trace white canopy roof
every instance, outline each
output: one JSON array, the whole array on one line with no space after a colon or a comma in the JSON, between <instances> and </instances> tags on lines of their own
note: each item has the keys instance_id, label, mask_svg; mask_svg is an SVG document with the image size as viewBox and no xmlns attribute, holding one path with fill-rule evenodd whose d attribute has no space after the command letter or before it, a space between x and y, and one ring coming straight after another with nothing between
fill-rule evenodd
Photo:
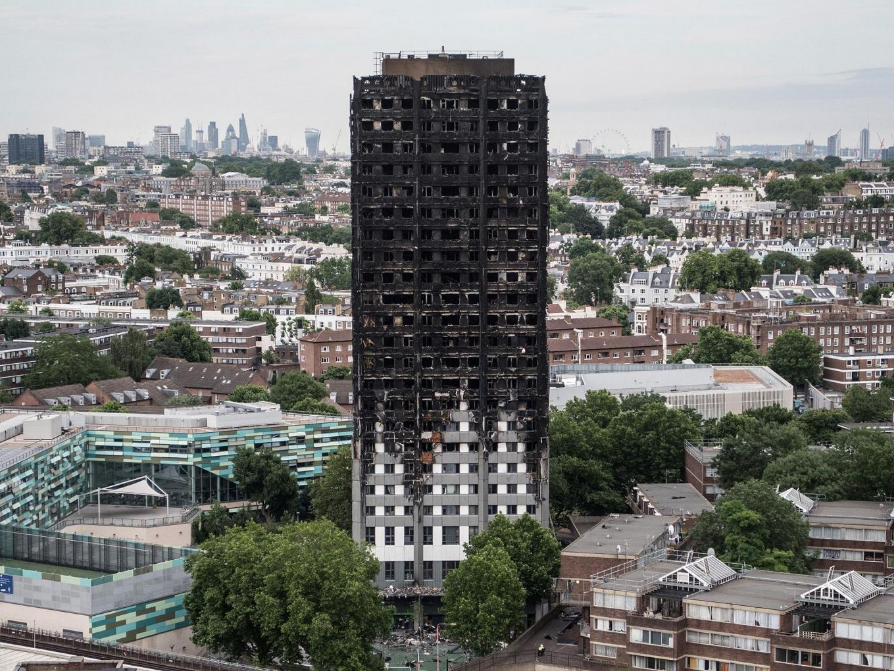
<instances>
[{"instance_id":1,"label":"white canopy roof","mask_svg":"<svg viewBox=\"0 0 894 671\"><path fill-rule=\"evenodd\" d=\"M147 476L142 477L95 490L91 493L99 493L130 494L144 496L150 496L160 498L166 498L167 494Z\"/></svg>"}]
</instances>

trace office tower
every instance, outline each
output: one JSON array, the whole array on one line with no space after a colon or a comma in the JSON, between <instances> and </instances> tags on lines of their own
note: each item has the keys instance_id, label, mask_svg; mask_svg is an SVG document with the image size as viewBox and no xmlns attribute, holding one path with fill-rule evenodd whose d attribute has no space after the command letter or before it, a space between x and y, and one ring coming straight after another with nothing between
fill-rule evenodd
<instances>
[{"instance_id":1,"label":"office tower","mask_svg":"<svg viewBox=\"0 0 894 671\"><path fill-rule=\"evenodd\" d=\"M204 132L199 124L195 131L195 140L193 145L193 149L196 153L205 151Z\"/></svg>"},{"instance_id":2,"label":"office tower","mask_svg":"<svg viewBox=\"0 0 894 671\"><path fill-rule=\"evenodd\" d=\"M861 129L860 138L860 160L863 161L869 160L870 156L870 132L868 128Z\"/></svg>"},{"instance_id":3,"label":"office tower","mask_svg":"<svg viewBox=\"0 0 894 671\"><path fill-rule=\"evenodd\" d=\"M279 149L278 140L278 135L269 135L267 139L268 139L268 143L270 147L273 151L277 151Z\"/></svg>"},{"instance_id":4,"label":"office tower","mask_svg":"<svg viewBox=\"0 0 894 671\"><path fill-rule=\"evenodd\" d=\"M247 148L250 142L244 113L240 116L239 125L238 150L243 152Z\"/></svg>"},{"instance_id":5,"label":"office tower","mask_svg":"<svg viewBox=\"0 0 894 671\"><path fill-rule=\"evenodd\" d=\"M192 151L192 124L189 118L186 118L184 124L181 129L180 139L182 152L183 151L187 152Z\"/></svg>"},{"instance_id":6,"label":"office tower","mask_svg":"<svg viewBox=\"0 0 894 671\"><path fill-rule=\"evenodd\" d=\"M593 154L592 143L590 139L578 139L575 144L573 152L575 156L583 156Z\"/></svg>"},{"instance_id":7,"label":"office tower","mask_svg":"<svg viewBox=\"0 0 894 671\"><path fill-rule=\"evenodd\" d=\"M814 158L815 148L814 142L811 138L805 141L804 146L804 158Z\"/></svg>"},{"instance_id":8,"label":"office tower","mask_svg":"<svg viewBox=\"0 0 894 671\"><path fill-rule=\"evenodd\" d=\"M238 141L233 125L231 123L227 128L224 141L221 144L221 152L225 155L233 155L239 152Z\"/></svg>"},{"instance_id":9,"label":"office tower","mask_svg":"<svg viewBox=\"0 0 894 671\"><path fill-rule=\"evenodd\" d=\"M731 152L731 147L730 136L728 135L717 134L715 140L715 154L719 156L729 156Z\"/></svg>"},{"instance_id":10,"label":"office tower","mask_svg":"<svg viewBox=\"0 0 894 671\"><path fill-rule=\"evenodd\" d=\"M9 163L8 156L8 142L0 142L0 165L6 165ZM0 190L0 199L4 198L6 194L3 190ZM5 189L5 184L1 186Z\"/></svg>"},{"instance_id":11,"label":"office tower","mask_svg":"<svg viewBox=\"0 0 894 671\"><path fill-rule=\"evenodd\" d=\"M65 140L65 129L57 127L52 127L52 133L53 143L52 148L59 154L64 154Z\"/></svg>"},{"instance_id":12,"label":"office tower","mask_svg":"<svg viewBox=\"0 0 894 671\"><path fill-rule=\"evenodd\" d=\"M671 156L671 133L668 127L661 127L659 128L653 128L651 132L652 140L652 150L651 154L652 158L666 158Z\"/></svg>"},{"instance_id":13,"label":"office tower","mask_svg":"<svg viewBox=\"0 0 894 671\"><path fill-rule=\"evenodd\" d=\"M353 321L355 444L352 532L356 542L370 542L382 564L379 587L441 586L444 575L462 560L462 546L499 512L513 517L527 512L544 525L549 521L547 474L548 363L545 327L547 215L547 100L543 77L514 74L514 59L446 54L414 59L396 55L382 59L382 74L355 79L351 107L353 243L354 256Z\"/></svg>"},{"instance_id":14,"label":"office tower","mask_svg":"<svg viewBox=\"0 0 894 671\"><path fill-rule=\"evenodd\" d=\"M161 137L164 135L171 135L171 125L158 125L153 128L153 142L155 154L160 156L161 142Z\"/></svg>"},{"instance_id":15,"label":"office tower","mask_svg":"<svg viewBox=\"0 0 894 671\"><path fill-rule=\"evenodd\" d=\"M65 157L81 159L86 157L87 153L86 148L86 138L83 131L67 131L65 137Z\"/></svg>"},{"instance_id":16,"label":"office tower","mask_svg":"<svg viewBox=\"0 0 894 671\"><path fill-rule=\"evenodd\" d=\"M8 135L7 152L8 164L26 163L33 164L45 164L45 159L44 136L41 134L12 134Z\"/></svg>"},{"instance_id":17,"label":"office tower","mask_svg":"<svg viewBox=\"0 0 894 671\"><path fill-rule=\"evenodd\" d=\"M180 153L181 147L180 138L179 134L171 133L162 133L157 138L157 152L159 157L172 157Z\"/></svg>"},{"instance_id":18,"label":"office tower","mask_svg":"<svg viewBox=\"0 0 894 671\"><path fill-rule=\"evenodd\" d=\"M208 146L211 150L215 150L219 148L219 142L218 129L215 121L209 122L207 133L207 142Z\"/></svg>"},{"instance_id":19,"label":"office tower","mask_svg":"<svg viewBox=\"0 0 894 671\"><path fill-rule=\"evenodd\" d=\"M827 150L826 155L829 156L839 157L841 154L841 129L836 134L829 136L827 140Z\"/></svg>"},{"instance_id":20,"label":"office tower","mask_svg":"<svg viewBox=\"0 0 894 671\"><path fill-rule=\"evenodd\" d=\"M99 147L103 147L106 143L106 139L105 135L87 135L87 144L88 148Z\"/></svg>"},{"instance_id":21,"label":"office tower","mask_svg":"<svg viewBox=\"0 0 894 671\"><path fill-rule=\"evenodd\" d=\"M314 158L319 155L319 146L321 134L319 129L308 127L305 130L305 138L308 156Z\"/></svg>"}]
</instances>

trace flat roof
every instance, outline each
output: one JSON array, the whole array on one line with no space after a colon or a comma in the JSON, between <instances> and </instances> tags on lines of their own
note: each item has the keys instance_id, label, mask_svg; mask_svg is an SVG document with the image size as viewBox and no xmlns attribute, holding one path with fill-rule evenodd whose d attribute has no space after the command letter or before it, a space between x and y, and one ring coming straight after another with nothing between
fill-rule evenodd
<instances>
[{"instance_id":1,"label":"flat roof","mask_svg":"<svg viewBox=\"0 0 894 671\"><path fill-rule=\"evenodd\" d=\"M625 514L607 516L563 550L563 554L586 555L609 555L613 557L619 557L617 547L621 548L620 557L635 557L651 546L654 541L666 533L668 525L676 522L678 518L662 516Z\"/></svg>"},{"instance_id":2,"label":"flat roof","mask_svg":"<svg viewBox=\"0 0 894 671\"><path fill-rule=\"evenodd\" d=\"M844 619L871 622L881 624L894 625L894 594L890 593L885 593L865 601L857 606L856 608L837 613L832 619Z\"/></svg>"},{"instance_id":3,"label":"flat roof","mask_svg":"<svg viewBox=\"0 0 894 671\"><path fill-rule=\"evenodd\" d=\"M95 578L107 575L103 572L69 566L36 562L26 561L9 558L0 557L0 567L7 568L15 568L52 574L69 576L79 578Z\"/></svg>"},{"instance_id":4,"label":"flat roof","mask_svg":"<svg viewBox=\"0 0 894 671\"><path fill-rule=\"evenodd\" d=\"M690 595L687 599L723 604L729 604L735 607L746 607L785 612L798 605L798 597L803 593L825 582L825 578L810 575L792 574L756 570L743 574L738 578L717 586L709 590Z\"/></svg>"},{"instance_id":5,"label":"flat roof","mask_svg":"<svg viewBox=\"0 0 894 671\"><path fill-rule=\"evenodd\" d=\"M851 526L858 525L881 526L888 526L892 521L892 510L894 504L885 502L861 501L818 501L809 514L808 519L809 524L837 524Z\"/></svg>"},{"instance_id":6,"label":"flat roof","mask_svg":"<svg viewBox=\"0 0 894 671\"><path fill-rule=\"evenodd\" d=\"M630 591L634 591L634 585L638 583L644 583L655 579L685 565L678 561L659 561L626 573L611 578L602 583L592 585L594 589Z\"/></svg>"},{"instance_id":7,"label":"flat roof","mask_svg":"<svg viewBox=\"0 0 894 671\"><path fill-rule=\"evenodd\" d=\"M713 505L689 483L637 483L637 487L661 515L696 515L706 510L713 510Z\"/></svg>"}]
</instances>

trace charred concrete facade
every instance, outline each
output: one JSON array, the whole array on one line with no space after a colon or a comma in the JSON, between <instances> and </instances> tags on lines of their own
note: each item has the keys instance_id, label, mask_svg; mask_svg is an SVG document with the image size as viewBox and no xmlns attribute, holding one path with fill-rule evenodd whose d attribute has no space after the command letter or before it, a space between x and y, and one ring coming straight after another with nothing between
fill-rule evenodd
<instances>
[{"instance_id":1,"label":"charred concrete facade","mask_svg":"<svg viewBox=\"0 0 894 671\"><path fill-rule=\"evenodd\" d=\"M355 79L351 104L355 430L353 485L353 536L359 542L370 542L382 564L378 586L404 593L437 593L445 575L462 559L462 546L498 513L514 516L529 513L544 524L548 522L547 447L548 375L546 330L547 154L547 101L543 77L513 75L502 58L492 70L486 60L434 54L422 69L414 59L388 58L384 74Z\"/></svg>"}]
</instances>

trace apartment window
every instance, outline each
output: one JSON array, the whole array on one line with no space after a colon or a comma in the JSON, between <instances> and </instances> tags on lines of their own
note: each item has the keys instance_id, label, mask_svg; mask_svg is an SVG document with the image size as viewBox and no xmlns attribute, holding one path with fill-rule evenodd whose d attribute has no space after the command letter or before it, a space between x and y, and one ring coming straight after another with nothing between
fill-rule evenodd
<instances>
[{"instance_id":1,"label":"apartment window","mask_svg":"<svg viewBox=\"0 0 894 671\"><path fill-rule=\"evenodd\" d=\"M412 562L404 562L404 582L413 582L415 578L414 577L414 566Z\"/></svg>"},{"instance_id":2,"label":"apartment window","mask_svg":"<svg viewBox=\"0 0 894 671\"><path fill-rule=\"evenodd\" d=\"M366 516L375 516L375 506L366 506L365 508L365 512Z\"/></svg>"},{"instance_id":3,"label":"apartment window","mask_svg":"<svg viewBox=\"0 0 894 671\"><path fill-rule=\"evenodd\" d=\"M498 513L498 509L497 505L488 505L488 515L497 515Z\"/></svg>"},{"instance_id":4,"label":"apartment window","mask_svg":"<svg viewBox=\"0 0 894 671\"><path fill-rule=\"evenodd\" d=\"M430 581L434 579L434 561L423 561L423 580L428 580Z\"/></svg>"},{"instance_id":5,"label":"apartment window","mask_svg":"<svg viewBox=\"0 0 894 671\"><path fill-rule=\"evenodd\" d=\"M414 541L414 526L405 526L404 529L404 545L408 546L413 545Z\"/></svg>"},{"instance_id":6,"label":"apartment window","mask_svg":"<svg viewBox=\"0 0 894 671\"><path fill-rule=\"evenodd\" d=\"M446 579L449 573L457 568L459 564L459 562L455 560L448 561L442 561L442 579Z\"/></svg>"},{"instance_id":7,"label":"apartment window","mask_svg":"<svg viewBox=\"0 0 894 671\"><path fill-rule=\"evenodd\" d=\"M444 526L442 529L442 545L459 545L459 526Z\"/></svg>"},{"instance_id":8,"label":"apartment window","mask_svg":"<svg viewBox=\"0 0 894 671\"><path fill-rule=\"evenodd\" d=\"M456 515L460 514L458 505L443 505L441 515Z\"/></svg>"},{"instance_id":9,"label":"apartment window","mask_svg":"<svg viewBox=\"0 0 894 671\"><path fill-rule=\"evenodd\" d=\"M365 542L371 544L375 544L375 527L369 527L369 526L365 528Z\"/></svg>"},{"instance_id":10,"label":"apartment window","mask_svg":"<svg viewBox=\"0 0 894 671\"><path fill-rule=\"evenodd\" d=\"M674 661L639 655L631 655L631 663L634 668L647 669L653 671L676 671L676 664Z\"/></svg>"},{"instance_id":11,"label":"apartment window","mask_svg":"<svg viewBox=\"0 0 894 671\"><path fill-rule=\"evenodd\" d=\"M385 561L384 564L384 576L386 581L395 581L395 561Z\"/></svg>"},{"instance_id":12,"label":"apartment window","mask_svg":"<svg viewBox=\"0 0 894 671\"><path fill-rule=\"evenodd\" d=\"M453 463L442 464L442 473L447 474L455 474L459 473L459 464Z\"/></svg>"},{"instance_id":13,"label":"apartment window","mask_svg":"<svg viewBox=\"0 0 894 671\"><path fill-rule=\"evenodd\" d=\"M395 515L395 506L384 506L384 514L387 516L391 516Z\"/></svg>"},{"instance_id":14,"label":"apartment window","mask_svg":"<svg viewBox=\"0 0 894 671\"><path fill-rule=\"evenodd\" d=\"M592 652L593 656L602 657L612 658L613 659L617 657L617 648L613 646L602 645L598 644L593 644L592 648Z\"/></svg>"},{"instance_id":15,"label":"apartment window","mask_svg":"<svg viewBox=\"0 0 894 671\"><path fill-rule=\"evenodd\" d=\"M822 667L822 656L820 653L803 650L781 648L776 647L776 661L782 663L806 666Z\"/></svg>"},{"instance_id":16,"label":"apartment window","mask_svg":"<svg viewBox=\"0 0 894 671\"><path fill-rule=\"evenodd\" d=\"M631 642L647 644L668 647L673 647L673 635L669 632L636 628L631 628L630 633L630 638Z\"/></svg>"},{"instance_id":17,"label":"apartment window","mask_svg":"<svg viewBox=\"0 0 894 671\"><path fill-rule=\"evenodd\" d=\"M395 545L395 527L385 527L385 545Z\"/></svg>"},{"instance_id":18,"label":"apartment window","mask_svg":"<svg viewBox=\"0 0 894 671\"><path fill-rule=\"evenodd\" d=\"M423 526L423 545L433 545L433 526Z\"/></svg>"},{"instance_id":19,"label":"apartment window","mask_svg":"<svg viewBox=\"0 0 894 671\"><path fill-rule=\"evenodd\" d=\"M511 504L506 506L506 514L509 515L516 515L517 513L517 506L513 504Z\"/></svg>"}]
</instances>

